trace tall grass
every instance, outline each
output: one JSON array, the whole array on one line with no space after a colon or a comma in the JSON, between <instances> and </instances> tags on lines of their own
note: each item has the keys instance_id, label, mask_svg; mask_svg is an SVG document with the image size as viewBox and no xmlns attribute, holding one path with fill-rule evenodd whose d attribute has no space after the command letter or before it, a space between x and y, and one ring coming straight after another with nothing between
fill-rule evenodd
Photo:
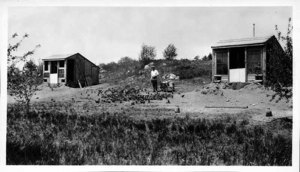
<instances>
[{"instance_id":1,"label":"tall grass","mask_svg":"<svg viewBox=\"0 0 300 172\"><path fill-rule=\"evenodd\" d=\"M137 120L126 116L120 113L111 114L107 112L102 112L98 114L82 116L75 114L67 114L56 112L46 112L23 114L15 109L9 109L7 125L7 164L58 164L73 165L90 164L121 165L234 165L291 165L291 153L292 149L291 136L284 136L273 133L264 126L251 126L245 121L239 123L231 119L222 120L192 119L187 116L183 118L178 117L165 119Z\"/></svg>"}]
</instances>

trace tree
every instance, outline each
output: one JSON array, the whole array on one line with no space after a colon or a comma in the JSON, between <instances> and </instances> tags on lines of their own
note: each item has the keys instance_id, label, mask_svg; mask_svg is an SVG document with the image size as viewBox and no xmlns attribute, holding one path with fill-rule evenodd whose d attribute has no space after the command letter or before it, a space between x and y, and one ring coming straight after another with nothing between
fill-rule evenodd
<instances>
[{"instance_id":1,"label":"tree","mask_svg":"<svg viewBox=\"0 0 300 172\"><path fill-rule=\"evenodd\" d=\"M139 62L138 61L126 56L124 57L122 57L118 62L118 64L123 71L123 73L128 75L128 74L132 75L130 74L136 73L140 66Z\"/></svg>"},{"instance_id":2,"label":"tree","mask_svg":"<svg viewBox=\"0 0 300 172\"><path fill-rule=\"evenodd\" d=\"M18 49L25 38L28 38L29 34L25 34L17 43L8 45L7 56L8 54L8 76L7 87L10 94L10 95L15 97L15 99L26 107L26 112L28 113L30 109L30 101L32 97L37 90L37 86L39 85L39 76L41 75L39 72L38 67L32 60L28 60L29 56L34 54L35 50L41 45L34 46L36 47L32 50L28 51L25 54L21 55L16 55L14 54ZM20 62L21 61L25 62L25 64L22 70L16 67L16 64ZM16 34L13 34L10 40L15 39L19 36L15 33Z\"/></svg>"},{"instance_id":3,"label":"tree","mask_svg":"<svg viewBox=\"0 0 300 172\"><path fill-rule=\"evenodd\" d=\"M127 56L124 57L122 57L118 62L119 65L124 66L129 66L135 63L137 61Z\"/></svg>"},{"instance_id":4,"label":"tree","mask_svg":"<svg viewBox=\"0 0 300 172\"><path fill-rule=\"evenodd\" d=\"M208 56L205 55L202 59L203 61L207 61L212 60L212 54L210 52Z\"/></svg>"},{"instance_id":5,"label":"tree","mask_svg":"<svg viewBox=\"0 0 300 172\"><path fill-rule=\"evenodd\" d=\"M177 55L176 51L177 51L176 47L172 44L169 44L165 49L163 53L164 58L167 60L174 60L174 59Z\"/></svg>"},{"instance_id":6,"label":"tree","mask_svg":"<svg viewBox=\"0 0 300 172\"><path fill-rule=\"evenodd\" d=\"M15 99L19 102L26 105L26 112L28 113L30 109L30 101L35 92L38 90L39 80L38 66L32 61L30 60L31 61L27 61L23 68L23 70L17 70L17 68L13 69L14 68L10 68L10 71L8 71L8 88L11 95L15 96Z\"/></svg>"},{"instance_id":7,"label":"tree","mask_svg":"<svg viewBox=\"0 0 300 172\"><path fill-rule=\"evenodd\" d=\"M8 67L13 66L21 61L25 62L31 54L32 56L36 50L36 49L40 47L40 44L36 45L34 49L26 52L25 54L21 55L15 55L14 52L18 52L17 51L21 44L24 40L25 39L29 37L29 35L28 34L24 34L20 40L16 43L12 44L9 43L7 51L8 58L7 63L8 61ZM15 32L9 40L12 40L18 37L18 34L16 33Z\"/></svg>"},{"instance_id":8,"label":"tree","mask_svg":"<svg viewBox=\"0 0 300 172\"><path fill-rule=\"evenodd\" d=\"M141 62L142 66L142 67L147 64L151 62L156 56L156 51L154 46L150 46L143 44L142 47L142 49L139 56L139 61Z\"/></svg>"},{"instance_id":9,"label":"tree","mask_svg":"<svg viewBox=\"0 0 300 172\"><path fill-rule=\"evenodd\" d=\"M198 61L200 58L200 56L198 55L194 57L194 60Z\"/></svg>"},{"instance_id":10,"label":"tree","mask_svg":"<svg viewBox=\"0 0 300 172\"><path fill-rule=\"evenodd\" d=\"M277 33L277 40L283 44L283 52L281 48L277 48L269 49L267 50L272 58L268 58L267 75L266 87L267 86L269 86L277 93L272 96L273 100L277 95L279 96L279 100L283 98L284 97L288 99L292 97L292 93L293 75L292 71L293 61L293 43L291 35L292 33L293 28L291 24L291 18L289 18L288 23L288 27L286 35L282 35L277 26L276 24L275 29Z\"/></svg>"},{"instance_id":11,"label":"tree","mask_svg":"<svg viewBox=\"0 0 300 172\"><path fill-rule=\"evenodd\" d=\"M208 58L208 60L212 60L212 55L213 54L209 53Z\"/></svg>"},{"instance_id":12,"label":"tree","mask_svg":"<svg viewBox=\"0 0 300 172\"><path fill-rule=\"evenodd\" d=\"M118 64L114 62L109 62L111 63L103 64L102 69L107 70L105 71L115 72L119 67L119 65Z\"/></svg>"}]
</instances>

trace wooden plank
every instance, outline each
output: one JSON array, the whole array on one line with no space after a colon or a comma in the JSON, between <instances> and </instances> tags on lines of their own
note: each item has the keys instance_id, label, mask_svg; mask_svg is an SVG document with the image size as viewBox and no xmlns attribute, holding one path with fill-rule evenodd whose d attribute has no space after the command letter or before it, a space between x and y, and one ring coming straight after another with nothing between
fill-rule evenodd
<instances>
[{"instance_id":1,"label":"wooden plank","mask_svg":"<svg viewBox=\"0 0 300 172\"><path fill-rule=\"evenodd\" d=\"M263 77L263 82L265 85L266 81L266 46L263 47L262 58L262 65L263 71L262 69Z\"/></svg>"},{"instance_id":2,"label":"wooden plank","mask_svg":"<svg viewBox=\"0 0 300 172\"><path fill-rule=\"evenodd\" d=\"M245 68L239 68L237 69L230 69L229 74L230 78L230 82L245 82Z\"/></svg>"},{"instance_id":3,"label":"wooden plank","mask_svg":"<svg viewBox=\"0 0 300 172\"><path fill-rule=\"evenodd\" d=\"M248 74L247 70L248 72L247 59L247 49L245 46L245 82L249 81L248 80L248 75L246 74Z\"/></svg>"},{"instance_id":4,"label":"wooden plank","mask_svg":"<svg viewBox=\"0 0 300 172\"><path fill-rule=\"evenodd\" d=\"M255 74L249 74L247 75L248 81L254 81L255 79Z\"/></svg>"},{"instance_id":5,"label":"wooden plank","mask_svg":"<svg viewBox=\"0 0 300 172\"><path fill-rule=\"evenodd\" d=\"M213 55L212 53L213 56L212 59L213 57L212 62L212 82L214 79L214 75L216 75L216 54L215 50L212 51Z\"/></svg>"},{"instance_id":6,"label":"wooden plank","mask_svg":"<svg viewBox=\"0 0 300 172\"><path fill-rule=\"evenodd\" d=\"M67 78L67 73L68 71L67 66L68 62L67 64L68 60L65 60L65 81L66 85L69 78Z\"/></svg>"},{"instance_id":7,"label":"wooden plank","mask_svg":"<svg viewBox=\"0 0 300 172\"><path fill-rule=\"evenodd\" d=\"M222 75L222 79L221 80L225 82L226 82L230 81L228 79L228 75Z\"/></svg>"},{"instance_id":8,"label":"wooden plank","mask_svg":"<svg viewBox=\"0 0 300 172\"><path fill-rule=\"evenodd\" d=\"M78 79L78 83L81 89L82 89L82 87L80 81Z\"/></svg>"},{"instance_id":9,"label":"wooden plank","mask_svg":"<svg viewBox=\"0 0 300 172\"><path fill-rule=\"evenodd\" d=\"M228 50L227 54L228 52L227 56L228 66L227 64L228 68L228 82L230 82L230 73L229 75L230 67L230 52L228 48Z\"/></svg>"},{"instance_id":10,"label":"wooden plank","mask_svg":"<svg viewBox=\"0 0 300 172\"><path fill-rule=\"evenodd\" d=\"M50 84L58 84L58 74L56 73L52 74L50 74Z\"/></svg>"},{"instance_id":11,"label":"wooden plank","mask_svg":"<svg viewBox=\"0 0 300 172\"><path fill-rule=\"evenodd\" d=\"M205 106L205 108L235 108L242 109L246 109L249 107L247 106Z\"/></svg>"}]
</instances>

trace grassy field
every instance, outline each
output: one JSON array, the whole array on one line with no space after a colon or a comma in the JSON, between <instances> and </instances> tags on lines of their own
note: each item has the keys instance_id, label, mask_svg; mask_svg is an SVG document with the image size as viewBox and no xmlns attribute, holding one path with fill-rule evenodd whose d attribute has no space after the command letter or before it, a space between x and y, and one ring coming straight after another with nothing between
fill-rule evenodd
<instances>
[{"instance_id":1,"label":"grassy field","mask_svg":"<svg viewBox=\"0 0 300 172\"><path fill-rule=\"evenodd\" d=\"M214 119L194 118L188 113L176 117L173 111L162 109L150 110L146 113L157 118L141 119L135 118L140 111L127 111L112 113L104 111L90 115L78 114L74 112L60 112L53 110L49 110L25 114L15 106L9 106L7 122L7 164L37 164L46 165L53 164L76 165L88 164L111 165L275 165L284 166L291 165L292 141L292 120L288 118L275 119L262 125L251 125L247 119L239 120L233 116L227 115L221 118ZM173 118L159 118L164 116L173 115Z\"/></svg>"}]
</instances>

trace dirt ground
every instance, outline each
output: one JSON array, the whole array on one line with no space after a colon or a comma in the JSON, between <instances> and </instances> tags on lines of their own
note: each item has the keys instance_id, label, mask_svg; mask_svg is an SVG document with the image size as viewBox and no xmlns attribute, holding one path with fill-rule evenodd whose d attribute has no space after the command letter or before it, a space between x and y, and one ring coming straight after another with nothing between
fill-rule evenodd
<instances>
[{"instance_id":1,"label":"dirt ground","mask_svg":"<svg viewBox=\"0 0 300 172\"><path fill-rule=\"evenodd\" d=\"M203 83L202 85L197 83L192 86L190 83L185 89L185 85L181 83L177 87L173 97L169 99L170 103L167 103L167 99L159 100L155 100L150 103L132 105L130 102L102 103L95 102L98 98L96 91L98 89L106 89L113 86L106 84L101 84L94 86L83 88L72 88L63 86L52 89L46 85L41 85L32 99L33 104L37 103L42 104L42 108L55 107L53 108L59 107L67 111L75 110L77 113L86 114L107 110L116 112L117 111L123 111L127 109L135 110L152 109L168 109L170 115L177 115L188 113L193 114L192 117L212 117L227 114L234 115L243 119L246 116L253 121L258 123L271 121L274 119L284 117L292 117L292 101L281 100L276 103L276 99L271 101L271 96L274 92L252 84L246 86L238 90L218 88L218 94L210 93L203 93L203 90L207 90L209 88L209 84ZM272 117L266 117L266 112L270 109L273 115ZM8 103L14 103L15 101L12 97L8 95ZM226 106L222 108L207 108L207 106ZM175 114L175 110L179 108L181 113ZM228 107L239 107L245 107L243 108L225 108Z\"/></svg>"}]
</instances>

